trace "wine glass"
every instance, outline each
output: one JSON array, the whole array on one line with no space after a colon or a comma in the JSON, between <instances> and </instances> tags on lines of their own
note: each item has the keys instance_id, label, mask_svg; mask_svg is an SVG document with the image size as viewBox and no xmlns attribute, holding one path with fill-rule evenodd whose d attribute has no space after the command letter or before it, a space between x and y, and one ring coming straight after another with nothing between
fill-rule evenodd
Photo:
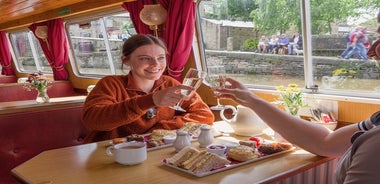
<instances>
[{"instance_id":1,"label":"wine glass","mask_svg":"<svg viewBox=\"0 0 380 184\"><path fill-rule=\"evenodd\" d=\"M200 85L201 85L207 74L207 73L201 70L193 69L195 68L190 68L186 74L183 80L182 84L184 85L193 87L195 91ZM186 112L186 110L181 107L182 103L183 103L183 99L181 99L176 105L171 107L172 108L178 111ZM191 94L192 90L181 89L181 93L186 96L188 96Z\"/></svg>"},{"instance_id":2,"label":"wine glass","mask_svg":"<svg viewBox=\"0 0 380 184\"><path fill-rule=\"evenodd\" d=\"M224 66L212 66L208 67L208 74L206 80L210 87L212 88L223 87L221 88L225 87L225 82L226 74ZM221 105L219 97L217 97L217 105L210 107L211 110L222 110L226 107L223 105ZM218 95L218 92L214 90L214 94Z\"/></svg>"}]
</instances>

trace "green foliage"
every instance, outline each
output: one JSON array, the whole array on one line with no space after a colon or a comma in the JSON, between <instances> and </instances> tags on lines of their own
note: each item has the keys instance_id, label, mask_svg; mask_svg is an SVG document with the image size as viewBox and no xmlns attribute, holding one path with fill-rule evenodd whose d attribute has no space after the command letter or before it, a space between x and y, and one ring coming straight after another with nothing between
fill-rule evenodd
<instances>
[{"instance_id":1,"label":"green foliage","mask_svg":"<svg viewBox=\"0 0 380 184\"><path fill-rule=\"evenodd\" d=\"M206 17L216 19L230 20L237 21L235 20L242 21L251 21L249 15L251 11L257 8L257 6L253 0L212 0L212 7L214 12L212 13L205 13Z\"/></svg>"},{"instance_id":2,"label":"green foliage","mask_svg":"<svg viewBox=\"0 0 380 184\"><path fill-rule=\"evenodd\" d=\"M348 17L356 17L361 15L360 9L362 11L364 6L366 11L373 11L377 12L380 2L379 0L364 0L360 1L348 0L310 0L312 30L312 34L331 33L333 24L340 23L345 23ZM250 15L257 29L264 33L268 34L275 33L279 31L282 33L288 30L293 26L300 32L301 28L301 19L300 12L301 14L300 1L298 0L258 0L256 2L258 6Z\"/></svg>"},{"instance_id":3,"label":"green foliage","mask_svg":"<svg viewBox=\"0 0 380 184\"><path fill-rule=\"evenodd\" d=\"M254 38L250 38L246 40L245 40L243 45L243 49L248 50L255 50L257 47L258 43L258 39Z\"/></svg>"},{"instance_id":4,"label":"green foliage","mask_svg":"<svg viewBox=\"0 0 380 184\"><path fill-rule=\"evenodd\" d=\"M247 73L250 74L256 74L256 69L252 68L250 69L248 69Z\"/></svg>"},{"instance_id":5,"label":"green foliage","mask_svg":"<svg viewBox=\"0 0 380 184\"><path fill-rule=\"evenodd\" d=\"M258 8L258 7L253 0L229 0L227 1L228 7L228 15L230 20L236 20L247 21L251 21L250 16L249 16L252 11Z\"/></svg>"},{"instance_id":6,"label":"green foliage","mask_svg":"<svg viewBox=\"0 0 380 184\"><path fill-rule=\"evenodd\" d=\"M120 26L121 31L122 30L127 31L129 30L127 29L134 28L132 22L127 22L125 23Z\"/></svg>"},{"instance_id":7,"label":"green foliage","mask_svg":"<svg viewBox=\"0 0 380 184\"><path fill-rule=\"evenodd\" d=\"M301 24L300 16L300 12L294 10L299 10L299 0L257 0L258 7L256 10L252 11L250 15L257 29L266 34L271 34L275 33L279 31L283 33L287 30L293 25L297 26Z\"/></svg>"},{"instance_id":8,"label":"green foliage","mask_svg":"<svg viewBox=\"0 0 380 184\"><path fill-rule=\"evenodd\" d=\"M255 28L263 34L268 35L278 33L284 33L294 28L299 32L301 32L301 5L299 0L208 0L207 6L212 7L213 13L206 13L205 17L216 19L230 20L253 21ZM380 5L380 0L363 0L359 1L353 0L310 0L311 28L312 34L318 34L331 33L333 25L341 23L346 23L347 18L350 17L354 18L360 16L363 11L372 11L377 12Z\"/></svg>"}]
</instances>

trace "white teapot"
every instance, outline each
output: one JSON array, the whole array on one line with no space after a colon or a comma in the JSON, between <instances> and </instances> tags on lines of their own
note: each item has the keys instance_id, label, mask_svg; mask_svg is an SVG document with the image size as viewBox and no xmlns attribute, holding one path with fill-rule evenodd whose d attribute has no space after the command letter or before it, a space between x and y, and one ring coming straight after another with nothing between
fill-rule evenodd
<instances>
[{"instance_id":1,"label":"white teapot","mask_svg":"<svg viewBox=\"0 0 380 184\"><path fill-rule=\"evenodd\" d=\"M220 117L225 121L229 123L234 131L235 134L245 136L256 136L262 134L264 129L268 128L267 124L252 110L250 108L240 105L237 106L237 108L228 105L227 108L220 111ZM224 110L226 110L227 109L232 109L234 113L234 117L230 119L227 119L224 115Z\"/></svg>"}]
</instances>

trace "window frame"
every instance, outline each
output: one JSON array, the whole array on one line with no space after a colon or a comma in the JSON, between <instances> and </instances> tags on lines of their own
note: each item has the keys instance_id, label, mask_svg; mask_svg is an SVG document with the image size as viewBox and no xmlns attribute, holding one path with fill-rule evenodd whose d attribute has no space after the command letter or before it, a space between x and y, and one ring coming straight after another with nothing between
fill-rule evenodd
<instances>
[{"instance_id":1,"label":"window frame","mask_svg":"<svg viewBox=\"0 0 380 184\"><path fill-rule=\"evenodd\" d=\"M115 9L113 10L107 11L99 13L94 13L91 17L85 16L86 17L81 16L70 18L64 20L65 24L66 33L67 33L69 52L69 57L70 63L72 66L74 75L78 77L93 78L101 78L107 75L116 75L116 66L113 64L115 63L112 58L110 43L112 39L108 37L107 36L106 25L105 18L106 17L112 16L120 14L126 14L130 13L122 9ZM70 24L79 24L79 23L95 21L100 21L101 30L102 32L105 36L103 36L103 40L105 44L107 56L107 60L110 68L109 69L111 73L112 74L104 74L88 73L84 73L80 72L79 65L79 64L75 55L75 54L72 42L72 37L69 32L69 28ZM123 69L123 71L125 70L127 69Z\"/></svg>"},{"instance_id":2,"label":"window frame","mask_svg":"<svg viewBox=\"0 0 380 184\"><path fill-rule=\"evenodd\" d=\"M10 46L10 51L12 58L14 61L15 67L17 71L23 73L27 73L42 72L46 74L54 74L49 63L49 66L50 70L43 70L43 68L40 64L41 62L38 56L43 57L44 57L47 62L48 62L45 56L45 54L41 55L38 54L37 50L37 46L35 44L33 40L33 38L37 40L34 35L33 32L26 28L22 28L24 29L19 29L7 32L6 35L8 39L8 42ZM30 47L33 59L34 67L37 69L33 70L29 70L20 65L20 60L19 62L20 57L19 54L16 54L16 45L12 44L13 42L12 34L19 34L17 33L22 33L26 34L27 38L27 43ZM41 49L42 54L43 52L40 45L38 48Z\"/></svg>"},{"instance_id":3,"label":"window frame","mask_svg":"<svg viewBox=\"0 0 380 184\"><path fill-rule=\"evenodd\" d=\"M380 94L377 94L376 91L362 91L330 90L332 89L327 90L319 88L314 82L313 78L313 72L314 70L313 65L312 52L311 25L310 14L311 10L309 1L304 1L300 0L301 12L301 17L303 41L303 46L304 52L303 56L304 70L304 79L305 87L301 89L305 94L310 96L314 98L319 98L323 99L334 100L339 99L345 101L355 101L359 102L368 101L372 101L380 104ZM198 46L193 49L199 49L199 58L195 57L196 60L199 59L203 66L207 68L206 51L204 47L203 36L202 28L200 24L201 20L201 16L199 11L200 3L204 0L197 1L196 8L196 20L195 24L196 28L196 39L198 39ZM256 91L260 91L266 93L277 94L276 86L248 84L243 84L251 90Z\"/></svg>"}]
</instances>

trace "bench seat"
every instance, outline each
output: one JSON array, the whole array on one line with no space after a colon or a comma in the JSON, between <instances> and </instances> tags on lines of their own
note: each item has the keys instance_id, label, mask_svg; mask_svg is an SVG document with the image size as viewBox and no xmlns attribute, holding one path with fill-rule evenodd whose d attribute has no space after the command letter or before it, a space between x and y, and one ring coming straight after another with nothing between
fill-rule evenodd
<instances>
[{"instance_id":1,"label":"bench seat","mask_svg":"<svg viewBox=\"0 0 380 184\"><path fill-rule=\"evenodd\" d=\"M0 75L0 84L5 83L16 83L18 79L17 76L12 76Z\"/></svg>"},{"instance_id":2,"label":"bench seat","mask_svg":"<svg viewBox=\"0 0 380 184\"><path fill-rule=\"evenodd\" d=\"M46 107L41 108L41 104L37 107L29 110L20 112L10 109L8 114L4 109L0 111L0 164L0 183L19 183L11 176L11 169L41 153L46 150L54 149L82 144L84 143L84 139L88 133L87 129L83 125L81 121L81 116L83 105L83 101L79 102L65 104L65 103L50 104ZM9 102L2 102L1 105Z\"/></svg>"},{"instance_id":3,"label":"bench seat","mask_svg":"<svg viewBox=\"0 0 380 184\"><path fill-rule=\"evenodd\" d=\"M17 101L27 100L31 100L35 99L37 95L37 91L33 89L29 91L25 88L24 84L20 83L9 83L5 84L0 84L0 102ZM77 93L76 93L72 84L70 81L53 81L47 90L48 95L52 98L59 97L71 96L82 95Z\"/></svg>"}]
</instances>

